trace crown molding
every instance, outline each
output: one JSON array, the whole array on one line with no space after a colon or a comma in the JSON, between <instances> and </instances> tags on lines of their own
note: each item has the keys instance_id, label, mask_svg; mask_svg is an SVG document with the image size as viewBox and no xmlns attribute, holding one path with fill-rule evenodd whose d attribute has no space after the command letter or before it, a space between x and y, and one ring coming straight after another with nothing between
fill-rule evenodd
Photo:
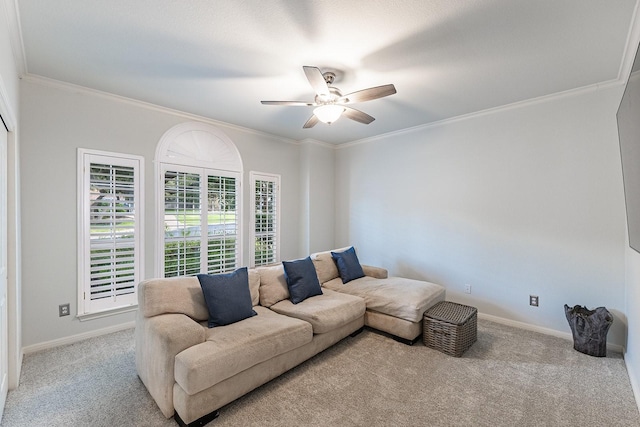
<instances>
[{"instance_id":1,"label":"crown molding","mask_svg":"<svg viewBox=\"0 0 640 427\"><path fill-rule=\"evenodd\" d=\"M302 145L307 144L311 145L312 144L321 146L325 148L336 149L337 145L310 138L306 138L298 142Z\"/></svg>"},{"instance_id":2,"label":"crown molding","mask_svg":"<svg viewBox=\"0 0 640 427\"><path fill-rule=\"evenodd\" d=\"M243 132L295 145L306 144L315 144L338 150L395 136L409 134L458 122L489 115L569 97L576 96L625 84L620 78L606 82L591 85L500 106L420 125L340 144L332 144L308 138L298 141L240 126L197 115L118 95L33 74L27 74L22 77L24 81L44 86L55 88L69 92L73 92L108 99L112 101L131 105L168 114L190 120L198 121L229 129Z\"/></svg>"},{"instance_id":3,"label":"crown molding","mask_svg":"<svg viewBox=\"0 0 640 427\"><path fill-rule=\"evenodd\" d=\"M7 23L10 42L17 70L18 76L21 77L27 73L27 69L26 58L20 20L19 8L16 0L3 0L6 12Z\"/></svg>"},{"instance_id":4,"label":"crown molding","mask_svg":"<svg viewBox=\"0 0 640 427\"><path fill-rule=\"evenodd\" d=\"M625 82L618 78L617 79L552 94L529 99L487 109L440 120L374 136L338 145L336 149L342 149L362 144L368 143L395 136L409 134L429 129L448 125L458 122L503 112L543 103L590 93L609 88L622 86Z\"/></svg>"},{"instance_id":5,"label":"crown molding","mask_svg":"<svg viewBox=\"0 0 640 427\"><path fill-rule=\"evenodd\" d=\"M106 99L114 102L131 105L137 107L149 110L163 113L189 120L197 121L213 125L222 128L252 134L260 137L291 144L298 145L298 141L249 128L236 125L191 113L181 111L147 102L134 99L86 87L33 74L27 74L22 77L23 81L43 86L55 88L63 91L76 93Z\"/></svg>"}]
</instances>

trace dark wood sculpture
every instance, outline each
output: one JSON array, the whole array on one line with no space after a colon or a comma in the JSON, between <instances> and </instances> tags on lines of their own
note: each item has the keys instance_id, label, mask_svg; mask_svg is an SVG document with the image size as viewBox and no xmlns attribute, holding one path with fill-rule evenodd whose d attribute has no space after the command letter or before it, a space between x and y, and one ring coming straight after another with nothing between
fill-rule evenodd
<instances>
[{"instance_id":1,"label":"dark wood sculpture","mask_svg":"<svg viewBox=\"0 0 640 427\"><path fill-rule=\"evenodd\" d=\"M606 340L608 331L614 319L605 307L599 307L593 310L589 310L585 307L576 305L572 308L565 304L565 314L571 328L574 342L574 349L580 352L597 357L606 357Z\"/></svg>"}]
</instances>

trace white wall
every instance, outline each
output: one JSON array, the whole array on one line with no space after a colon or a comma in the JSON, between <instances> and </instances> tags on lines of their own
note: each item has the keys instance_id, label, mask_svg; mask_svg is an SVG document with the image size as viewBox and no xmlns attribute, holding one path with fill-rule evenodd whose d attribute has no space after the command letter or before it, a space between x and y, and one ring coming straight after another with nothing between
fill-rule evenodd
<instances>
[{"instance_id":1,"label":"white wall","mask_svg":"<svg viewBox=\"0 0 640 427\"><path fill-rule=\"evenodd\" d=\"M624 247L625 243L624 200L615 115L622 92L621 87L540 101L351 145L336 152L336 241L337 245L356 244L363 263L385 266L392 274L433 281L446 286L448 299L474 305L483 313L566 333L570 331L562 305L605 306L616 316L608 337L613 344L624 345L626 328ZM529 307L529 294L540 296L540 307ZM473 286L471 295L463 293L465 283Z\"/></svg>"},{"instance_id":2,"label":"white wall","mask_svg":"<svg viewBox=\"0 0 640 427\"><path fill-rule=\"evenodd\" d=\"M23 263L23 343L26 348L132 322L135 314L129 313L81 322L73 316L58 318L58 304L71 303L72 314L76 312L77 287L76 212L76 151L78 147L135 154L145 157L146 202L145 225L145 271L147 278L154 274L155 217L154 172L153 162L156 146L165 131L177 124L192 119L130 102L121 102L114 97L97 95L30 77L23 79L21 87L22 137ZM244 181L248 186L250 170L280 174L282 186L282 221L281 256L286 259L299 256L299 146L281 139L233 127L220 127L239 148L245 171ZM244 210L245 224L249 224L249 192L245 191ZM249 256L248 229L245 229L244 260L246 265Z\"/></svg>"}]
</instances>

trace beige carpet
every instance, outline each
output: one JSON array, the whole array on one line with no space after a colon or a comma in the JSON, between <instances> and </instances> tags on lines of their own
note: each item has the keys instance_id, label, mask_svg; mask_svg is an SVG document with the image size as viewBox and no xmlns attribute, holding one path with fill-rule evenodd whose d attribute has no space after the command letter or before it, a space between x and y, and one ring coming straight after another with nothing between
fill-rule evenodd
<instances>
[{"instance_id":1,"label":"beige carpet","mask_svg":"<svg viewBox=\"0 0 640 427\"><path fill-rule=\"evenodd\" d=\"M348 338L298 367L221 409L221 416L208 425L215 426L567 426L581 425L602 426L640 426L640 418L621 354L610 353L607 358L595 358L574 351L569 341L480 320L478 332L478 342L460 358L453 358L419 344L410 347L368 330L354 338ZM30 355L25 357L21 387L9 394L1 426L175 426L174 421L163 417L137 377L134 365L133 331L129 330Z\"/></svg>"}]
</instances>

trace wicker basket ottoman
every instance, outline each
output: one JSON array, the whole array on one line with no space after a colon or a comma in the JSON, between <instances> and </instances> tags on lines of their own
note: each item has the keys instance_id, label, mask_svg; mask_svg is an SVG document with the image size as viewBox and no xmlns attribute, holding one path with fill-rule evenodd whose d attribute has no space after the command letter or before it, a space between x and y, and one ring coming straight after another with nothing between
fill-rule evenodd
<instances>
[{"instance_id":1,"label":"wicker basket ottoman","mask_svg":"<svg viewBox=\"0 0 640 427\"><path fill-rule=\"evenodd\" d=\"M436 349L452 356L459 357L477 340L477 308L447 301L442 301L426 311L423 320L423 338L425 346Z\"/></svg>"}]
</instances>

